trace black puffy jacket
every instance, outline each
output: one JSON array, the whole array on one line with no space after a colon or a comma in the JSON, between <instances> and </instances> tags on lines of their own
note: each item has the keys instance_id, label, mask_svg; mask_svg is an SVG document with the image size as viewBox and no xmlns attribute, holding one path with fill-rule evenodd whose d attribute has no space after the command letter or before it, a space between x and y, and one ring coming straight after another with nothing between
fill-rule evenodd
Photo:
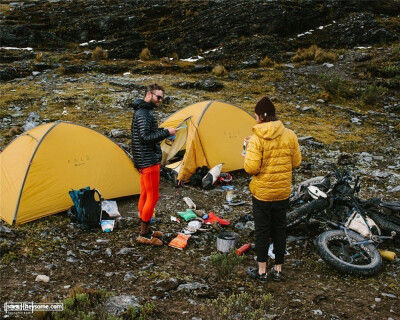
<instances>
[{"instance_id":1,"label":"black puffy jacket","mask_svg":"<svg viewBox=\"0 0 400 320\"><path fill-rule=\"evenodd\" d=\"M134 163L134 166L138 169L149 167L161 163L162 154L160 144L160 142L169 136L169 132L168 129L158 128L158 124L153 112L154 105L148 103L141 99L135 99L133 106L135 110L132 122L131 130L132 132L132 147Z\"/></svg>"}]
</instances>

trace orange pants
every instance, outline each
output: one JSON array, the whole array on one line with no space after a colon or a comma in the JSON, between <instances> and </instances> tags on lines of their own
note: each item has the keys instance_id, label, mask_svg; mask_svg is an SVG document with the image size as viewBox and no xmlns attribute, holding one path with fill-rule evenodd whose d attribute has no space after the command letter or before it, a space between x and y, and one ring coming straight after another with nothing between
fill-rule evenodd
<instances>
[{"instance_id":1,"label":"orange pants","mask_svg":"<svg viewBox=\"0 0 400 320\"><path fill-rule=\"evenodd\" d=\"M140 177L140 182L141 192L138 204L139 215L141 220L148 223L151 219L156 205L159 198L160 171L160 164L146 168L139 169Z\"/></svg>"}]
</instances>

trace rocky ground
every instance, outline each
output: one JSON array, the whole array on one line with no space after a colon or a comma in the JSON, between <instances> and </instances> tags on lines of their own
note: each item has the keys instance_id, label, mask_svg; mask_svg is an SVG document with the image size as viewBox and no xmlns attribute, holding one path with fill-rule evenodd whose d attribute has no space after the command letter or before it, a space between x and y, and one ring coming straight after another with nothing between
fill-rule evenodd
<instances>
[{"instance_id":1,"label":"rocky ground","mask_svg":"<svg viewBox=\"0 0 400 320\"><path fill-rule=\"evenodd\" d=\"M246 275L246 268L255 264L253 250L248 252L233 271L222 276L216 266L210 262L216 253L216 240L217 232L212 229L194 234L189 240L188 247L182 251L166 246L155 248L137 245L133 240L138 234L137 197L118 200L119 210L124 218L124 224L109 234L100 231L86 232L73 224L64 213L9 230L7 226L2 225L2 236L13 244L9 253L4 254L1 267L2 281L1 291L4 301L63 302L68 309L95 313L94 319L106 319L105 312L120 314L126 307L123 302L130 298L133 305L154 306L145 315L150 319L235 319L257 318L290 319L395 319L399 317L399 260L391 262L385 261L381 273L373 278L359 278L340 274L326 265L316 254L312 239L317 233L306 236L303 228L291 231L288 236L288 253L285 264L286 282L259 284ZM182 198L188 195L200 208L231 221L231 226L225 228L239 234L238 246L254 240L251 222L245 222L246 214L251 213L251 206L247 204L231 208L224 203L225 193L219 188L207 191L191 187L175 188L167 181L162 182L160 202L157 207L157 222L152 225L166 232L163 239L166 244L181 231L186 223L170 222L170 216L185 209L186 205ZM250 196L247 186L249 179L244 173L236 173L234 177L237 199L248 201ZM77 302L71 305L65 297L76 297L77 287L90 297L90 303ZM400 253L397 243L387 243L380 247ZM49 283L35 281L38 275L49 276ZM104 294L103 300L96 299L99 289ZM107 299L111 293L118 308ZM64 318L84 318L74 313L73 317L63 314ZM31 315L20 315L23 319Z\"/></svg>"},{"instance_id":2,"label":"rocky ground","mask_svg":"<svg viewBox=\"0 0 400 320\"><path fill-rule=\"evenodd\" d=\"M131 100L142 95L146 84L157 82L165 86L167 98L156 114L160 120L183 107L204 100L223 100L253 113L254 104L267 93L276 104L281 120L298 134L303 156L302 166L295 172L295 183L329 172L329 163L335 163L362 177L361 197L377 196L386 200L398 200L400 195L399 92L400 77L399 8L396 1L384 1L378 6L372 2L333 1L325 5L316 1L282 2L178 1L130 2L54 1L5 2L1 3L0 94L0 152L18 135L35 125L60 120L76 122L104 133L130 151ZM154 248L138 245L132 240L138 235L137 196L116 200L124 221L112 233L88 232L71 223L66 212L16 227L1 222L0 304L8 301L63 302L66 312L50 315L36 314L36 318L87 319L109 319L113 317L160 319L321 319L400 319L399 258L392 262L385 261L379 275L371 278L358 278L337 273L319 259L312 240L319 231L307 234L302 226L288 233L288 253L285 265L286 282L259 284L246 275L246 268L255 264L253 251L249 251L231 272L220 273L220 265L214 263L217 232L212 229L194 234L183 252L170 247ZM233 179L237 199L248 202L242 206L232 207L225 205L225 192L219 186L207 191L186 185L176 189L170 181L162 179L160 200L156 208L157 221L153 226L166 232L163 240L167 244L186 224L171 222L170 217L187 207L182 197L188 196L202 209L213 212L232 223L225 229L239 233L238 245L254 241L251 223L246 223L246 215L251 213L249 186L250 178L243 172L234 172ZM400 254L399 243L390 241L381 246ZM135 315L124 307L124 302L143 306ZM144 46L150 49L153 57L137 59ZM3 318L32 318L31 314L7 315L2 311ZM49 282L34 281L39 274L49 276ZM109 53L94 53L97 45ZM213 68L217 65L225 67L223 73ZM210 18L216 25L209 29Z\"/></svg>"}]
</instances>

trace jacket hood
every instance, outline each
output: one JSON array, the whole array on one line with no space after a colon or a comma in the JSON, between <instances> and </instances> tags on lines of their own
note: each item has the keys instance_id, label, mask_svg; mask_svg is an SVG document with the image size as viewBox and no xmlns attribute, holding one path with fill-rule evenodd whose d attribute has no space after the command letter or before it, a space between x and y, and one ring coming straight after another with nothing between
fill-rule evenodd
<instances>
[{"instance_id":1,"label":"jacket hood","mask_svg":"<svg viewBox=\"0 0 400 320\"><path fill-rule=\"evenodd\" d=\"M273 121L256 124L253 128L253 132L258 136L262 138L267 140L271 140L274 139L283 134L285 128L283 124L280 120L276 121Z\"/></svg>"},{"instance_id":2,"label":"jacket hood","mask_svg":"<svg viewBox=\"0 0 400 320\"><path fill-rule=\"evenodd\" d=\"M135 98L133 102L132 101L132 105L135 111L141 108L149 109L153 109L155 106L151 104L144 101L143 99L139 98Z\"/></svg>"}]
</instances>

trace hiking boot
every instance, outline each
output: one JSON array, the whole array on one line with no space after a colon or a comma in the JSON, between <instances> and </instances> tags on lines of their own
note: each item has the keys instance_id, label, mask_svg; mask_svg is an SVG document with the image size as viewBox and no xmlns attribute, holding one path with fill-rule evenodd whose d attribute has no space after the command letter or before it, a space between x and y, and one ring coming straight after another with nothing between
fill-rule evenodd
<instances>
[{"instance_id":1,"label":"hiking boot","mask_svg":"<svg viewBox=\"0 0 400 320\"><path fill-rule=\"evenodd\" d=\"M260 275L258 271L258 268L250 267L249 267L247 271L248 275L249 275L253 278L263 283L267 282L267 273L262 274Z\"/></svg>"},{"instance_id":2,"label":"hiking boot","mask_svg":"<svg viewBox=\"0 0 400 320\"><path fill-rule=\"evenodd\" d=\"M155 237L152 237L148 238L144 236L140 235L139 235L136 240L138 244L145 244L157 246L162 246L163 244L163 242L159 239Z\"/></svg>"},{"instance_id":3,"label":"hiking boot","mask_svg":"<svg viewBox=\"0 0 400 320\"><path fill-rule=\"evenodd\" d=\"M156 238L161 238L163 236L163 232L159 231L152 231L152 234L151 235Z\"/></svg>"},{"instance_id":4,"label":"hiking boot","mask_svg":"<svg viewBox=\"0 0 400 320\"><path fill-rule=\"evenodd\" d=\"M282 276L282 272L280 272L276 271L273 267L271 270L271 278L273 281L280 282L284 280Z\"/></svg>"}]
</instances>

